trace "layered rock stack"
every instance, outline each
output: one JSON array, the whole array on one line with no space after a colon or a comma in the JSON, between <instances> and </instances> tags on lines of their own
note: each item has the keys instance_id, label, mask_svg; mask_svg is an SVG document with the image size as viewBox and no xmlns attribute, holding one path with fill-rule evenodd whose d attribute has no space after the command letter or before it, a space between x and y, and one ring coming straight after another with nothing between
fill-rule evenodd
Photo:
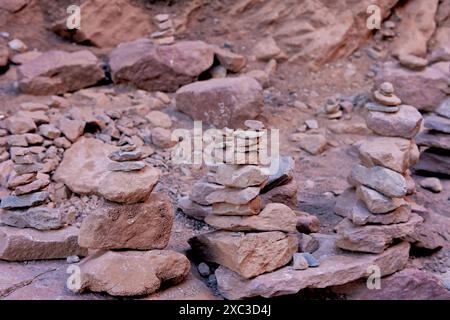
<instances>
[{"instance_id":1,"label":"layered rock stack","mask_svg":"<svg viewBox=\"0 0 450 320\"><path fill-rule=\"evenodd\" d=\"M234 152L239 156L246 152L246 160L235 164L224 162L211 167L206 177L194 184L189 200L197 203L202 206L211 206L210 213L205 216L205 222L218 230L190 238L189 243L198 257L205 261L219 264L231 270L245 278L252 278L264 273L270 272L289 263L298 250L298 242L297 225L300 220L304 222L293 210L283 203L269 203L263 206L260 194L262 188L270 183L273 189L278 184L283 184L286 177L280 173L276 179L273 175L271 181L269 169L257 163L259 150L257 138L257 132L263 128L261 123L254 121L246 121L246 126L254 131L249 143L240 145L238 141L237 148ZM297 256L294 262L296 268L306 268L310 266L304 257ZM242 131L235 136L237 142L242 136ZM226 149L227 143L216 147ZM287 170L285 166L277 171ZM311 265L316 262L311 260Z\"/></svg>"},{"instance_id":2,"label":"layered rock stack","mask_svg":"<svg viewBox=\"0 0 450 320\"><path fill-rule=\"evenodd\" d=\"M346 218L335 227L338 235L337 246L346 250L371 253L381 253L394 243L405 239L414 232L415 226L423 221L421 217L412 213L410 204L405 200L405 196L415 188L409 183L408 168L417 163L419 151L413 139L421 128L422 116L413 106L402 105L400 100L395 94L392 84L383 82L374 94L375 102L367 104L368 114L366 121L368 126L377 136L368 139L359 146L359 156L361 163L355 166L352 170L348 180L352 187L343 193L338 200L335 209L336 213Z\"/></svg>"},{"instance_id":3,"label":"layered rock stack","mask_svg":"<svg viewBox=\"0 0 450 320\"><path fill-rule=\"evenodd\" d=\"M134 296L147 295L158 290L163 282L174 284L181 282L189 272L190 264L187 258L182 254L168 250L164 250L168 244L173 222L173 207L168 196L152 191L154 186L158 182L159 172L156 168L136 168L141 166L139 161L142 156L141 151L132 147L127 147L110 154L109 158L116 161L109 166L113 171L107 175L105 184L114 184L114 197L108 197L116 202L106 202L102 208L91 213L84 219L80 229L79 243L81 247L99 251L89 256L78 265L80 269L80 284L68 288L75 292L81 292L87 290L98 292L106 292L111 295L118 296ZM152 177L147 174L146 170L152 173ZM141 186L136 189L135 184ZM111 174L116 176L108 178Z\"/></svg>"},{"instance_id":4,"label":"layered rock stack","mask_svg":"<svg viewBox=\"0 0 450 320\"><path fill-rule=\"evenodd\" d=\"M66 146L67 139L61 136L60 130L50 124L47 113L49 106L37 103L22 103L20 112L5 119L3 133L8 135L2 139L6 144L3 148L9 148L3 152L2 169L7 180L1 182L11 191L9 195L2 197L0 205L0 259L12 261L18 261L65 258L72 255L85 255L86 251L79 247L77 243L78 229L73 226L67 226L66 218L52 201L54 196L50 191L50 177L60 160L60 155L64 152L63 145Z\"/></svg>"},{"instance_id":5,"label":"layered rock stack","mask_svg":"<svg viewBox=\"0 0 450 320\"><path fill-rule=\"evenodd\" d=\"M425 117L424 124L426 130L420 133L417 137L417 143L422 146L427 148L421 153L420 161L414 169L450 176L450 98L444 101L436 110L434 114Z\"/></svg>"},{"instance_id":6,"label":"layered rock stack","mask_svg":"<svg viewBox=\"0 0 450 320\"><path fill-rule=\"evenodd\" d=\"M152 33L150 37L155 44L162 45L169 45L175 43L175 32L172 19L170 19L170 14L159 14L154 17L154 21L156 25L158 30Z\"/></svg>"}]
</instances>

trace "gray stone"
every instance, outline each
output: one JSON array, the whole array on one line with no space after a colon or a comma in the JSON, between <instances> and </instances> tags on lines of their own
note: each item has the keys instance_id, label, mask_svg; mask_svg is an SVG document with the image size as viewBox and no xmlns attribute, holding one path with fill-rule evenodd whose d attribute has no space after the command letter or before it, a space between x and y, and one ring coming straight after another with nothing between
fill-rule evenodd
<instances>
[{"instance_id":1,"label":"gray stone","mask_svg":"<svg viewBox=\"0 0 450 320\"><path fill-rule=\"evenodd\" d=\"M14 165L14 170L15 170L17 174L21 175L23 174L34 173L39 172L43 168L42 164L36 163L32 164L18 164Z\"/></svg>"},{"instance_id":2,"label":"gray stone","mask_svg":"<svg viewBox=\"0 0 450 320\"><path fill-rule=\"evenodd\" d=\"M201 205L191 200L190 200L188 196L187 196L180 198L178 201L178 207L188 216L195 219L202 221L204 220L206 216L212 214L212 206L208 205L208 206Z\"/></svg>"},{"instance_id":3,"label":"gray stone","mask_svg":"<svg viewBox=\"0 0 450 320\"><path fill-rule=\"evenodd\" d=\"M139 170L145 167L145 162L141 161L125 161L123 162L113 162L109 163L107 169L111 171L126 171L124 172L130 171L134 171Z\"/></svg>"},{"instance_id":4,"label":"gray stone","mask_svg":"<svg viewBox=\"0 0 450 320\"><path fill-rule=\"evenodd\" d=\"M44 192L39 192L18 196L11 196L13 195L3 197L1 200L0 208L5 209L12 209L25 208L35 206L41 204L47 200L49 196L48 192L42 191Z\"/></svg>"},{"instance_id":5,"label":"gray stone","mask_svg":"<svg viewBox=\"0 0 450 320\"><path fill-rule=\"evenodd\" d=\"M424 126L429 129L445 133L450 133L450 120L449 118L433 115L425 118L424 122Z\"/></svg>"},{"instance_id":6,"label":"gray stone","mask_svg":"<svg viewBox=\"0 0 450 320\"><path fill-rule=\"evenodd\" d=\"M429 190L436 193L440 193L443 189L442 185L439 179L437 178L429 177L431 178L426 178L420 181L420 185L421 187Z\"/></svg>"},{"instance_id":7,"label":"gray stone","mask_svg":"<svg viewBox=\"0 0 450 320\"><path fill-rule=\"evenodd\" d=\"M301 252L303 253L297 253L300 255L304 257L307 262L309 267L319 267L319 262L312 254L305 252Z\"/></svg>"},{"instance_id":8,"label":"gray stone","mask_svg":"<svg viewBox=\"0 0 450 320\"><path fill-rule=\"evenodd\" d=\"M368 103L364 106L370 111L375 111L389 113L395 113L400 110L398 106L385 106L377 103L369 102L371 103Z\"/></svg>"},{"instance_id":9,"label":"gray stone","mask_svg":"<svg viewBox=\"0 0 450 320\"><path fill-rule=\"evenodd\" d=\"M129 151L118 150L108 155L108 158L111 160L120 162L127 161L134 161L141 160L144 158L144 154L140 151L139 150Z\"/></svg>"},{"instance_id":10,"label":"gray stone","mask_svg":"<svg viewBox=\"0 0 450 320\"><path fill-rule=\"evenodd\" d=\"M295 270L304 270L308 268L309 266L308 262L305 257L301 254L299 253L295 253L293 257L293 259L292 268Z\"/></svg>"},{"instance_id":11,"label":"gray stone","mask_svg":"<svg viewBox=\"0 0 450 320\"><path fill-rule=\"evenodd\" d=\"M436 110L436 113L439 115L447 118L450 119L450 98L444 100Z\"/></svg>"},{"instance_id":12,"label":"gray stone","mask_svg":"<svg viewBox=\"0 0 450 320\"><path fill-rule=\"evenodd\" d=\"M62 218L60 212L56 209L49 208L45 207L35 207L24 210L3 210L3 212L0 212L0 222L6 225L18 228L31 228L39 230L48 230L59 229L63 227Z\"/></svg>"},{"instance_id":13,"label":"gray stone","mask_svg":"<svg viewBox=\"0 0 450 320\"><path fill-rule=\"evenodd\" d=\"M372 189L359 185L361 186L357 186L357 193L358 197L363 201L370 212L376 214L382 214L390 212L396 209L405 204L405 200L402 198L393 198L387 197L380 193Z\"/></svg>"},{"instance_id":14,"label":"gray stone","mask_svg":"<svg viewBox=\"0 0 450 320\"><path fill-rule=\"evenodd\" d=\"M405 196L407 191L406 180L402 175L392 170L377 166L369 168L359 165L353 166L353 168L348 179L350 184L356 186L360 184L371 188L389 197L397 197L397 198Z\"/></svg>"},{"instance_id":15,"label":"gray stone","mask_svg":"<svg viewBox=\"0 0 450 320\"><path fill-rule=\"evenodd\" d=\"M265 193L279 186L284 185L288 183L293 179L295 167L295 161L293 157L289 156L280 156L273 160L277 163L272 162L272 166L278 169L278 170L270 175L267 182L261 191L261 193Z\"/></svg>"}]
</instances>

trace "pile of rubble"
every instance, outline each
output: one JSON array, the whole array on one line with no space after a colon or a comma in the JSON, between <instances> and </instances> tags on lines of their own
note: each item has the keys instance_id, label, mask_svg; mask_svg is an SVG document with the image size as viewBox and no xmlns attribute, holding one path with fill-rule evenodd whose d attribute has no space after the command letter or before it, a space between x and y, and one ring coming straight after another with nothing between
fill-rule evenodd
<instances>
[{"instance_id":1,"label":"pile of rubble","mask_svg":"<svg viewBox=\"0 0 450 320\"><path fill-rule=\"evenodd\" d=\"M368 126L377 136L365 140L359 147L359 156L361 163L355 166L347 180L353 187L340 195L335 208L336 213L346 218L335 227L338 235L337 246L343 249L357 252L380 253L396 242L403 240L413 233L416 226L424 220L419 215L412 213L411 206L404 197L414 191L414 184L408 175L408 168L417 163L419 154L418 149L413 139L418 132L422 122L422 116L413 106L401 105L400 99L395 95L393 86L389 83L383 83L374 94L375 103L367 103L368 115L366 121Z\"/></svg>"}]
</instances>

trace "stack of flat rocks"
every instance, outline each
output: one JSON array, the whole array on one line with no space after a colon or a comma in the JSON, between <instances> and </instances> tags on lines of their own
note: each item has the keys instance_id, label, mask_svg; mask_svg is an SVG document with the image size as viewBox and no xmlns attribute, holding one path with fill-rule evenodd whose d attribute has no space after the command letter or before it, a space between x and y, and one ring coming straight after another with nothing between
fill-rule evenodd
<instances>
[{"instance_id":1,"label":"stack of flat rocks","mask_svg":"<svg viewBox=\"0 0 450 320\"><path fill-rule=\"evenodd\" d=\"M417 135L417 141L418 145L425 148L421 155L420 160L415 169L418 170L450 176L450 98L448 98L436 109L435 113L425 117L424 122L425 130Z\"/></svg>"},{"instance_id":2,"label":"stack of flat rocks","mask_svg":"<svg viewBox=\"0 0 450 320\"><path fill-rule=\"evenodd\" d=\"M337 200L335 212L346 218L336 226L338 237L336 244L343 249L358 252L381 253L394 244L405 239L414 232L415 226L421 223L423 219L412 212L411 206L405 198L406 194L414 192L414 184L409 174L408 168L418 162L419 152L413 139L421 127L422 116L414 107L402 104L396 96L390 83L383 83L374 95L376 102L368 105L367 125L376 135L363 142L359 147L359 156L361 163L355 166L352 170L348 180L352 187L344 192Z\"/></svg>"},{"instance_id":3,"label":"stack of flat rocks","mask_svg":"<svg viewBox=\"0 0 450 320\"><path fill-rule=\"evenodd\" d=\"M80 269L80 283L76 286L70 286L69 289L75 292L82 292L88 290L96 292L104 292L116 296L138 296L151 294L159 289L162 283L167 282L174 284L181 282L188 274L190 267L190 263L184 255L174 251L166 250L170 237L173 221L173 207L169 197L164 194L153 191L153 186L158 182L159 172L156 168L147 168L152 174L144 175L141 170L146 170L138 161L145 155L139 150L130 145L110 154L109 158L114 161L109 164L110 174L120 173L127 175L111 178L103 184L112 185L110 194L116 194L115 201L106 201L102 207L90 213L81 224L78 242L81 247L90 249L92 253L78 265ZM130 188L135 193L130 193Z\"/></svg>"},{"instance_id":4,"label":"stack of flat rocks","mask_svg":"<svg viewBox=\"0 0 450 320\"><path fill-rule=\"evenodd\" d=\"M155 44L164 45L169 45L175 43L175 32L172 20L169 14L159 14L154 17L154 21L156 25L158 30L152 33L150 37Z\"/></svg>"}]
</instances>

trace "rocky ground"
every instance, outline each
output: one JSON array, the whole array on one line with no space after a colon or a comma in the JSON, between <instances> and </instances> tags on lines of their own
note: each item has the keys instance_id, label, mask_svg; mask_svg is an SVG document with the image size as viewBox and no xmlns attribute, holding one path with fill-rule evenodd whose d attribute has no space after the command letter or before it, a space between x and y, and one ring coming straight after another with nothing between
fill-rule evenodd
<instances>
[{"instance_id":1,"label":"rocky ground","mask_svg":"<svg viewBox=\"0 0 450 320\"><path fill-rule=\"evenodd\" d=\"M0 299L114 299L118 298L161 299L239 299L259 296L292 299L450 299L450 141L450 37L450 0L379 0L383 21L380 31L366 29L368 0L349 5L348 1L304 1L299 6L283 1L145 1L141 0L87 1L81 5L81 29L72 33L65 30L66 8L74 1L0 0L0 223ZM170 139L174 129L193 129L193 120L203 121L204 128L244 128L245 120L258 119L267 129L280 129L280 154L296 164L282 172L288 179L252 175L253 183L241 177L246 175L216 171L204 166L174 164L170 152L178 143ZM337 248L336 241L343 218L334 208L350 186L352 169L361 162L369 167L383 165L409 179L406 200L416 221L393 224L397 235L383 233L383 249ZM409 114L387 129L369 123L367 103L379 102L373 91L390 81L400 102L419 110L416 122ZM386 145L367 147L367 140L401 135L419 148L420 158L413 161L412 151ZM368 290L365 284L369 266L376 264L382 268L382 290ZM70 290L68 266L80 265L83 290ZM230 216L212 214L216 202L241 206ZM119 270L130 265L138 276L125 287ZM254 248L229 236L235 232L253 239ZM218 195L197 182L211 176ZM244 189L242 193L227 196L226 188ZM204 233L217 230L209 241ZM365 178L355 187L368 186ZM403 193L393 193L390 198L404 197ZM366 161L361 155L366 144Z\"/></svg>"}]
</instances>

